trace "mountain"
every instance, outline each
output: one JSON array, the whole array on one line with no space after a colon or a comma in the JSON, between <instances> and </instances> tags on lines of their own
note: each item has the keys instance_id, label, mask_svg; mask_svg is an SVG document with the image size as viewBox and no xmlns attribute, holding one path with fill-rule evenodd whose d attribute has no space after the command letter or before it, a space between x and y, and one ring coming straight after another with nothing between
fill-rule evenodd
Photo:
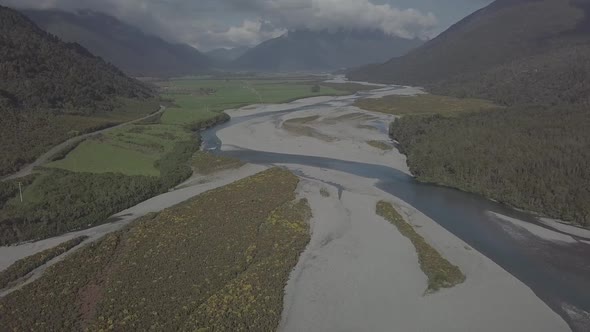
<instances>
[{"instance_id":1,"label":"mountain","mask_svg":"<svg viewBox=\"0 0 590 332\"><path fill-rule=\"evenodd\" d=\"M342 30L334 32L326 31L319 31L300 30L290 32L280 37L266 41L250 50L236 60L233 65L237 68L270 72L285 71L303 71L334 70L360 66L365 64L384 61L394 56L399 56L420 45L423 41L416 39L412 40L391 36L379 31L368 30L360 31L348 31Z\"/></svg>"},{"instance_id":2,"label":"mountain","mask_svg":"<svg viewBox=\"0 0 590 332\"><path fill-rule=\"evenodd\" d=\"M75 13L52 10L27 10L22 12L31 19L44 30L68 42L77 42L92 52L121 69L129 75L144 77L162 77L192 75L206 72L211 64L209 58L189 45L170 43L158 37L148 34L113 17L101 13L90 11L80 11Z\"/></svg>"},{"instance_id":3,"label":"mountain","mask_svg":"<svg viewBox=\"0 0 590 332\"><path fill-rule=\"evenodd\" d=\"M21 166L31 161L52 146L79 132L117 122L115 112L130 104L140 106L142 102L154 96L151 89L139 82L126 76L118 69L90 53L77 43L66 43L42 30L22 14L14 10L0 6L0 91L0 176L16 170ZM155 111L157 109L141 109L146 113Z\"/></svg>"},{"instance_id":4,"label":"mountain","mask_svg":"<svg viewBox=\"0 0 590 332\"><path fill-rule=\"evenodd\" d=\"M247 52L251 48L247 47L236 47L234 48L221 48L212 50L205 53L207 56L215 61L228 62L234 61Z\"/></svg>"},{"instance_id":5,"label":"mountain","mask_svg":"<svg viewBox=\"0 0 590 332\"><path fill-rule=\"evenodd\" d=\"M483 97L508 105L519 103L560 103L558 99L570 102L587 101L590 90L586 80L590 69L590 20L587 14L590 9L590 0L497 0L490 5L474 13L453 26L439 36L404 56L392 59L382 65L372 65L348 74L351 79L427 86L433 92L463 96ZM558 96L552 95L551 91L558 92Z\"/></svg>"}]
</instances>

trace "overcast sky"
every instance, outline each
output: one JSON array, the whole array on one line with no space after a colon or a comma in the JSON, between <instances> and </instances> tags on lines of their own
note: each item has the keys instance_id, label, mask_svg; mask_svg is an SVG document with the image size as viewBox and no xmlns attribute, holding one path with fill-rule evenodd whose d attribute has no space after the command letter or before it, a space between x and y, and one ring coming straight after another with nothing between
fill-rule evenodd
<instances>
[{"instance_id":1,"label":"overcast sky","mask_svg":"<svg viewBox=\"0 0 590 332\"><path fill-rule=\"evenodd\" d=\"M367 28L380 29L390 34L406 38L431 38L474 11L492 2L492 0L295 0L0 0L0 3L14 7L44 9L55 8L68 10L91 9L103 12L115 16L124 21L138 26L147 32L156 34L168 40L188 43L202 50L207 50L220 47L253 46L267 39L279 36L288 30L305 28L314 30Z\"/></svg>"}]
</instances>

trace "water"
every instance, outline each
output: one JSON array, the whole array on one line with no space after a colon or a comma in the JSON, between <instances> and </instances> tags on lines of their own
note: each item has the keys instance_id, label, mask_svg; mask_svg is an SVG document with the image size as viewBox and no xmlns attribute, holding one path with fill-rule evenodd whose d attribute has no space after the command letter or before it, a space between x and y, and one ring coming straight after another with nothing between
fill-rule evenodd
<instances>
[{"instance_id":1,"label":"water","mask_svg":"<svg viewBox=\"0 0 590 332\"><path fill-rule=\"evenodd\" d=\"M297 164L334 170L378 180L377 187L405 201L499 265L533 290L535 294L566 320L575 331L590 331L590 317L581 311L590 312L590 245L582 242L567 243L545 240L490 214L490 211L544 227L533 215L518 211L475 195L444 187L419 183L406 174L390 167L311 156L273 153L248 150L220 151L221 143L216 134L220 130L252 119L269 115L271 113L261 113L254 115L234 118L228 123L204 132L203 137L205 148L225 156L234 157L251 163L262 164ZM289 109L272 114L277 115L311 108L332 107L345 102L350 103L360 95L338 99L338 103L326 102Z\"/></svg>"}]
</instances>

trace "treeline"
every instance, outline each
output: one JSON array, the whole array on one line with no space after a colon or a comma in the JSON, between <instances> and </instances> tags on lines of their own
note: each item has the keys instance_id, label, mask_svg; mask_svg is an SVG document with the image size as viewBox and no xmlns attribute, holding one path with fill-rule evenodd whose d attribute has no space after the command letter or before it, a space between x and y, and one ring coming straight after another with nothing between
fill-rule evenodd
<instances>
[{"instance_id":1,"label":"treeline","mask_svg":"<svg viewBox=\"0 0 590 332\"><path fill-rule=\"evenodd\" d=\"M407 155L410 169L419 180L455 187L463 190L482 194L490 198L519 208L540 212L548 216L590 227L590 113L584 106L576 105L560 106L516 106L503 110L476 113L449 118L438 116L416 116L404 117L394 122L391 127L391 136L400 143L401 151Z\"/></svg>"},{"instance_id":2,"label":"treeline","mask_svg":"<svg viewBox=\"0 0 590 332\"><path fill-rule=\"evenodd\" d=\"M30 195L34 195L36 199L29 198L22 203L18 201L8 202L0 212L0 245L8 245L24 241L46 238L79 229L91 227L104 222L112 215L149 198L161 192L161 185L157 177L135 176L128 176L121 174L109 173L103 174L77 173L61 170L47 170L27 189Z\"/></svg>"}]
</instances>

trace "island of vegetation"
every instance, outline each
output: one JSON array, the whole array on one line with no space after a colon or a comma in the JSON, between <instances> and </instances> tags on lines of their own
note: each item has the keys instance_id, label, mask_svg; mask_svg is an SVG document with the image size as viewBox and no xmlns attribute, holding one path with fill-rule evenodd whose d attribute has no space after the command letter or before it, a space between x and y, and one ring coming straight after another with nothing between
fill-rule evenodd
<instances>
[{"instance_id":1,"label":"island of vegetation","mask_svg":"<svg viewBox=\"0 0 590 332\"><path fill-rule=\"evenodd\" d=\"M455 286L464 282L466 278L459 268L448 261L437 251L431 245L427 243L423 237L414 230L413 226L406 222L393 206L392 204L384 201L378 202L376 210L378 214L393 224L399 231L399 232L410 240L414 246L418 255L420 266L422 270L426 275L428 279L428 284L427 293L435 292L443 288L450 288Z\"/></svg>"}]
</instances>

